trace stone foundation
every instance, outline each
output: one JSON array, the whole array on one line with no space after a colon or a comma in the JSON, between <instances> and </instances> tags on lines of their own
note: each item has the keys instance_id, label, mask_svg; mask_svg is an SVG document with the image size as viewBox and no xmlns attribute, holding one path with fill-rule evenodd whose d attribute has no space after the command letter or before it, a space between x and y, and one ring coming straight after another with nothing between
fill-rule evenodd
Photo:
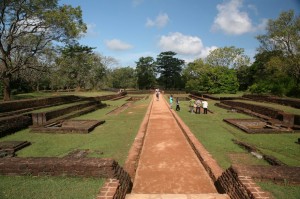
<instances>
[{"instance_id":1,"label":"stone foundation","mask_svg":"<svg viewBox=\"0 0 300 199\"><path fill-rule=\"evenodd\" d=\"M239 175L236 171L234 167L231 167L225 171L217 180L216 182L216 186L220 189L221 189L230 196L231 199L268 199L272 198L270 194L267 192L262 191L260 187L256 184L250 176L244 175Z\"/></svg>"},{"instance_id":2,"label":"stone foundation","mask_svg":"<svg viewBox=\"0 0 300 199\"><path fill-rule=\"evenodd\" d=\"M265 133L263 134L270 133L289 133L293 132L293 130L280 125L281 124L273 125L271 123L257 119L224 119L222 120L242 130L247 133L252 134Z\"/></svg>"},{"instance_id":3,"label":"stone foundation","mask_svg":"<svg viewBox=\"0 0 300 199\"><path fill-rule=\"evenodd\" d=\"M243 98L252 99L250 100L258 101L269 102L276 103L288 106L294 107L300 109L300 101L299 99L283 98L278 97L274 96L262 95L255 95L251 94L253 95L243 95Z\"/></svg>"},{"instance_id":4,"label":"stone foundation","mask_svg":"<svg viewBox=\"0 0 300 199\"><path fill-rule=\"evenodd\" d=\"M92 131L93 129L102 124L106 122L105 121L93 120L66 120L64 121L56 122L51 124L40 127L31 127L31 132L46 133L77 133L86 134Z\"/></svg>"},{"instance_id":5,"label":"stone foundation","mask_svg":"<svg viewBox=\"0 0 300 199\"><path fill-rule=\"evenodd\" d=\"M24 115L16 115L18 116L1 117L0 120L0 137L4 137L5 136L13 133L19 130L26 128L30 125L32 124L32 120L30 116Z\"/></svg>"},{"instance_id":6,"label":"stone foundation","mask_svg":"<svg viewBox=\"0 0 300 199\"><path fill-rule=\"evenodd\" d=\"M88 158L66 158L46 157L40 158L4 158L0 159L0 175L9 175L14 176L23 175L42 176L46 175L55 176L67 176L88 177L92 177L107 178L106 184L101 188L99 193L97 197L98 199L103 198L120 199L125 198L126 193L130 191L132 187L132 183L129 175L123 168L119 166L117 162L112 159ZM108 187L113 187L112 189Z\"/></svg>"}]
</instances>

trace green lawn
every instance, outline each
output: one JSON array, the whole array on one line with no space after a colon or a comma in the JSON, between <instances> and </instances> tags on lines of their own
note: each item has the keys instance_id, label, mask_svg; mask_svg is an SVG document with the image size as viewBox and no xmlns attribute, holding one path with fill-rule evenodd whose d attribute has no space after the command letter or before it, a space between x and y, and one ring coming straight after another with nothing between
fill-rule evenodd
<instances>
[{"instance_id":1,"label":"green lawn","mask_svg":"<svg viewBox=\"0 0 300 199\"><path fill-rule=\"evenodd\" d=\"M244 114L228 111L213 105L217 102L209 99L209 109L215 113L204 115L190 114L188 111L188 102L186 101L181 102L181 109L183 110L177 113L190 128L195 135L224 169L229 167L232 163L228 157L229 153L235 153L244 152L246 151L231 141L234 139L245 142L256 147L267 155L271 155L290 166L300 166L300 159L299 155L300 151L299 145L295 144L295 143L300 136L300 133L280 134L248 134L228 124L223 121L224 118L252 118Z\"/></svg>"},{"instance_id":2,"label":"green lawn","mask_svg":"<svg viewBox=\"0 0 300 199\"><path fill-rule=\"evenodd\" d=\"M230 165L234 164L257 165L268 165L265 161L256 158L237 145L233 143L232 139L239 140L254 146L267 155L271 155L290 166L300 166L300 149L299 144L295 143L300 136L300 132L287 134L248 134L228 124L223 121L224 118L250 118L250 116L225 110L214 105L218 101L209 100L209 109L213 111L213 114L203 115L205 114L192 114L188 112L188 101L183 101L180 103L181 107L181 111L177 113L189 127L194 134L205 147L212 155L213 157L223 169L227 169ZM272 193L277 199L294 198L300 198L299 186L293 186L291 185L283 186L270 183L261 182L262 188Z\"/></svg>"},{"instance_id":3,"label":"green lawn","mask_svg":"<svg viewBox=\"0 0 300 199\"><path fill-rule=\"evenodd\" d=\"M124 164L131 146L146 112L149 103L151 98L141 100L134 103L132 107L117 115L107 115L107 113L125 103L128 97L115 101L103 101L109 105L104 108L74 119L90 119L105 120L105 123L97 127L90 134L58 134L36 133L31 133L28 128L11 135L1 138L0 141L28 141L33 144L17 152L18 157L62 157L77 149L88 149L92 152L88 156L93 157L114 158L120 165ZM67 177L59 178L47 177L49 178L29 177L12 177L0 176L0 193L8 198L18 198L18 194L22 193L21 198L47 198L47 194L51 198L94 198L101 187L101 182L105 179L99 179L95 180L87 178L83 184L77 185L81 180ZM59 196L52 195L60 192L63 186L74 191L68 191ZM78 189L83 195L78 194L78 196L68 195L77 190L76 186L81 186ZM56 186L50 186L50 184L56 181L63 184ZM49 194L40 187L49 187ZM71 187L64 186L63 183L71 185ZM15 181L16 187L10 184ZM15 195L11 194L15 191ZM26 190L21 192L19 190Z\"/></svg>"},{"instance_id":4,"label":"green lawn","mask_svg":"<svg viewBox=\"0 0 300 199\"><path fill-rule=\"evenodd\" d=\"M135 103L132 107L117 115L107 115L107 113L120 106L125 103L130 96L127 97L116 101L105 101L109 106L79 117L75 119L95 119L107 121L102 125L98 126L95 130L88 134L58 134L30 133L28 129L23 130L11 135L1 138L0 141L5 141L12 140L29 141L33 144L23 149L16 154L20 157L62 157L77 149L90 149L89 157L103 157L112 158L118 161L120 165L124 164L131 146L142 121L151 98L145 100L143 99ZM239 164L254 165L268 165L264 160L260 160L248 153L242 148L232 142L232 138L245 142L254 146L267 155L271 155L290 166L300 166L300 150L299 145L294 142L300 137L300 133L286 134L247 134L240 130L224 122L223 118L250 118L250 116L238 113L230 112L214 105L217 101L209 100L209 109L215 113L205 115L201 114L199 115L188 113L188 101L180 101L181 111L177 113L189 127L195 135L216 160L223 169L227 168L238 161ZM0 176L0 198L42 198L48 195L52 198L94 198L99 190L104 179L87 179L63 177L34 177L30 176L18 177L14 177ZM289 185L282 187L269 183L261 182L262 188L271 192L277 198L286 195L290 198L299 198L299 191L295 191L296 187ZM75 196L70 193L63 193L59 196L51 196L57 192L61 192L61 187L66 187L66 189L80 191L84 196L79 194ZM87 93L86 96L91 96L104 95L97 93ZM53 187L48 193L40 187ZM57 183L60 186L52 186L53 182ZM83 180L83 184L77 185ZM64 185L64 183L71 186Z\"/></svg>"},{"instance_id":5,"label":"green lawn","mask_svg":"<svg viewBox=\"0 0 300 199\"><path fill-rule=\"evenodd\" d=\"M98 193L100 188L104 183L104 179L87 178L63 177L51 177L45 176L41 177L25 176L12 177L10 176L0 176L0 198L3 199L71 199L95 199Z\"/></svg>"}]
</instances>

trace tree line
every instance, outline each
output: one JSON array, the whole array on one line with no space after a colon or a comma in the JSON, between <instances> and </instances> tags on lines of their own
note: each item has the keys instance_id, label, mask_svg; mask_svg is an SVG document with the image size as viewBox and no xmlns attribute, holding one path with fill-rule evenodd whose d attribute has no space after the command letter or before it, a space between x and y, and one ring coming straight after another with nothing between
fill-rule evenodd
<instances>
[{"instance_id":1,"label":"tree line","mask_svg":"<svg viewBox=\"0 0 300 199\"><path fill-rule=\"evenodd\" d=\"M299 53L300 41L300 17L295 15L293 10L282 12L276 20L269 20L265 34L256 36L260 44L252 64L249 57L245 55L244 49L231 46L224 47L211 51L206 58L187 63L176 57L176 53L171 51L161 52L156 58L150 57L140 57L135 66L120 67L114 68L110 66L118 64L115 58L97 54L92 47L80 45L78 40L86 30L86 25L82 20L81 7L74 8L68 5L59 6L57 0L42 1L36 0L1 0L0 5L0 89L4 100L9 100L12 93L28 92L41 90L74 89L92 89L97 90L111 88L121 88L150 89L154 88L171 89L212 93L234 93L238 91L248 91L254 93L269 93L279 95L300 97L300 57Z\"/></svg>"}]
</instances>

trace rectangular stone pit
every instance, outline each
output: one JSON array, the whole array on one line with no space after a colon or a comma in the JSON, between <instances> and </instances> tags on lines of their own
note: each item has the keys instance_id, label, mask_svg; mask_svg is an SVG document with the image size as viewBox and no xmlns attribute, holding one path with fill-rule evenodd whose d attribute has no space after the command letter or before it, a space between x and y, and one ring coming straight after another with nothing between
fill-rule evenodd
<instances>
[{"instance_id":1,"label":"rectangular stone pit","mask_svg":"<svg viewBox=\"0 0 300 199\"><path fill-rule=\"evenodd\" d=\"M292 130L288 128L278 125L273 125L270 123L257 119L225 119L222 121L224 121L246 132L247 133L290 133Z\"/></svg>"},{"instance_id":2,"label":"rectangular stone pit","mask_svg":"<svg viewBox=\"0 0 300 199\"><path fill-rule=\"evenodd\" d=\"M32 132L36 132L53 133L77 133L86 134L90 132L96 127L104 123L106 121L94 120L64 120L66 121L62 121L54 123L41 127L32 127Z\"/></svg>"}]
</instances>

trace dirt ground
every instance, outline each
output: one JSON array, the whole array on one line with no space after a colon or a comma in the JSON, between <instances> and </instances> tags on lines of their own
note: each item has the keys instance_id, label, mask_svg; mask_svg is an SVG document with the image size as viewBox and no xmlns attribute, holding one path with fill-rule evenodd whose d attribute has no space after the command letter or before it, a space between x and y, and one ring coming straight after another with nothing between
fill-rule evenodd
<instances>
[{"instance_id":1,"label":"dirt ground","mask_svg":"<svg viewBox=\"0 0 300 199\"><path fill-rule=\"evenodd\" d=\"M144 142L135 177L133 186L132 193L137 194L141 193L146 194L190 194L213 193L217 193L215 186L189 144L171 112L169 106L163 98L162 96L158 102L154 96L153 99L153 103L150 114L149 121Z\"/></svg>"}]
</instances>

